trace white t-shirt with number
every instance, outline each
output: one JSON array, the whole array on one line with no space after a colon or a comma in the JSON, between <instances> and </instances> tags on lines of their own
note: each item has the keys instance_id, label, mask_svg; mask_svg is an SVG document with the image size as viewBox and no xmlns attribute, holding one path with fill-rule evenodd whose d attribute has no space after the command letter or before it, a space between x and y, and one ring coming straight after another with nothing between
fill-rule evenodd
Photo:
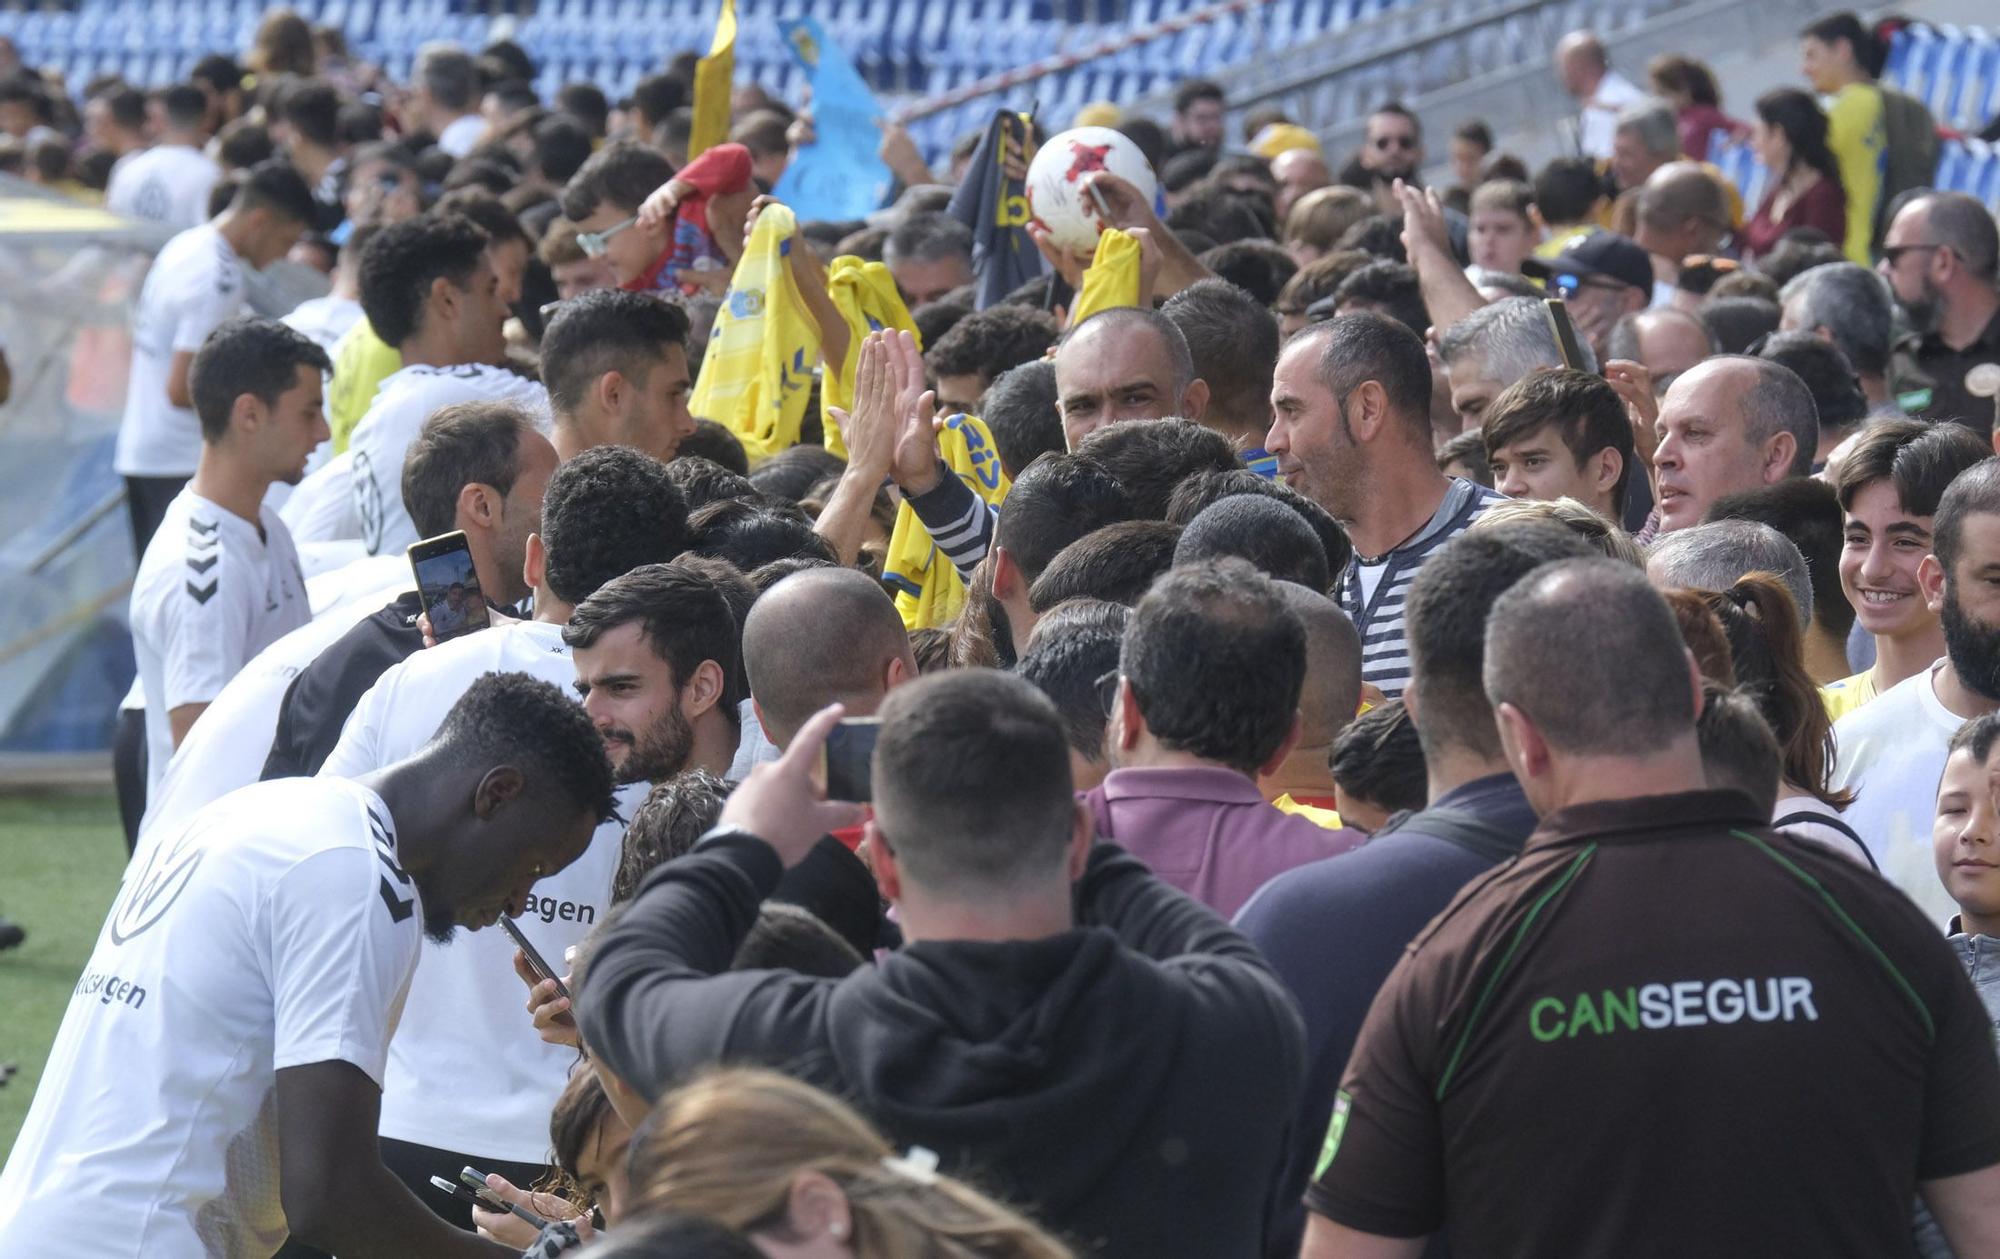
<instances>
[{"instance_id":1,"label":"white t-shirt with number","mask_svg":"<svg viewBox=\"0 0 2000 1259\"><path fill-rule=\"evenodd\" d=\"M401 479L405 457L428 419L444 406L473 401L503 401L522 407L545 433L554 424L545 387L505 369L477 363L444 367L421 365L402 368L381 382L372 404L357 423L349 442L354 505L363 540L371 554L399 553L420 538L402 500Z\"/></svg>"},{"instance_id":2,"label":"white t-shirt with number","mask_svg":"<svg viewBox=\"0 0 2000 1259\"><path fill-rule=\"evenodd\" d=\"M184 705L210 703L250 660L269 645L311 620L307 592L291 537L274 511L261 510L261 528L195 493L190 486L176 496L142 558L130 602L129 617L146 710L149 797L156 791L174 754L169 712Z\"/></svg>"},{"instance_id":3,"label":"white t-shirt with number","mask_svg":"<svg viewBox=\"0 0 2000 1259\"><path fill-rule=\"evenodd\" d=\"M514 946L503 930L464 934L447 947L425 943L406 1017L391 1045L379 1128L384 1137L495 1160L540 1163L548 1156L548 1117L576 1060L575 1051L540 1042L525 1011L526 990L512 969ZM408 756L434 736L450 708L481 675L520 670L574 694L575 670L559 624L524 622L476 632L418 653L386 671L358 703L321 775L364 774ZM565 970L564 956L607 911L627 820L650 788L642 782L619 790L616 818L600 826L582 857L536 885L529 910L514 922L555 970Z\"/></svg>"},{"instance_id":4,"label":"white t-shirt with number","mask_svg":"<svg viewBox=\"0 0 2000 1259\"><path fill-rule=\"evenodd\" d=\"M121 159L114 167L107 186L105 209L122 216L166 225L183 232L208 220L208 200L221 171L218 165L199 149L187 145L161 144Z\"/></svg>"},{"instance_id":5,"label":"white t-shirt with number","mask_svg":"<svg viewBox=\"0 0 2000 1259\"><path fill-rule=\"evenodd\" d=\"M190 476L195 470L201 447L200 424L193 410L170 404L166 390L175 354L194 353L217 326L245 310L243 263L213 224L201 224L172 238L157 256L144 281L132 323L133 352L124 413L116 445L114 469L121 476Z\"/></svg>"},{"instance_id":6,"label":"white t-shirt with number","mask_svg":"<svg viewBox=\"0 0 2000 1259\"><path fill-rule=\"evenodd\" d=\"M398 865L393 821L379 796L355 783L330 778L257 783L210 806L130 868L67 1010L23 1129L0 1176L0 1255L88 1255L96 1259L197 1259L271 1256L288 1234L280 1201L276 1071L334 1060L352 1063L378 1083L418 954L422 914L415 887Z\"/></svg>"}]
</instances>

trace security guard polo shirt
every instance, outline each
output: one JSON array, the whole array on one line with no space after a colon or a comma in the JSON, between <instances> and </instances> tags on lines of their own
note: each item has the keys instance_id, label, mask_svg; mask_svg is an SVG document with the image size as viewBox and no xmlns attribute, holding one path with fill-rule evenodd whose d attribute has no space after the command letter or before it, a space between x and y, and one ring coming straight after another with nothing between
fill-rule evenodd
<instances>
[{"instance_id":1,"label":"security guard polo shirt","mask_svg":"<svg viewBox=\"0 0 2000 1259\"><path fill-rule=\"evenodd\" d=\"M1901 893L1865 867L1773 833L1743 794L1704 791L1582 805L1546 817L1517 860L1473 882L1415 939L1373 1003L1345 1076L1306 1205L1363 1233L1410 1238L1445 1231L1455 1259L1486 1255L1885 1255L1910 1253L1911 1202L1918 1183L2000 1163L2000 1071L1985 1010L1943 939Z\"/></svg>"}]
</instances>

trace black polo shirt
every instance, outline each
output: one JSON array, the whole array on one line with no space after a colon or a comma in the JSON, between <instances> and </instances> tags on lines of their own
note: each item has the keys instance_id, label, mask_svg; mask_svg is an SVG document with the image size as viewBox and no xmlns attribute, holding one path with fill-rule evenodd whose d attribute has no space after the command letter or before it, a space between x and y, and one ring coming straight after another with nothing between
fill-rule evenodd
<instances>
[{"instance_id":1,"label":"black polo shirt","mask_svg":"<svg viewBox=\"0 0 2000 1259\"><path fill-rule=\"evenodd\" d=\"M1930 401L1916 411L1924 417L1934 419L1955 419L1985 433L1992 427L1995 414L1995 398L1974 396L1966 387L1966 374L1977 365L2000 362L2000 311L1997 311L1973 342L1958 350L1947 346L1935 331L1926 333L1919 343L1914 356L1917 364L1932 380Z\"/></svg>"},{"instance_id":2,"label":"black polo shirt","mask_svg":"<svg viewBox=\"0 0 2000 1259\"><path fill-rule=\"evenodd\" d=\"M1474 881L1412 944L1373 1004L1345 1076L1307 1200L1309 1208L1361 1232L1410 1238L1445 1230L1455 1259L1484 1255L1885 1255L1910 1253L1910 1204L1918 1183L2000 1163L2000 1076L1985 1010L1942 937L1899 891L1862 866L1772 832L1743 794L1706 791L1576 806L1545 818L1518 860Z\"/></svg>"}]
</instances>

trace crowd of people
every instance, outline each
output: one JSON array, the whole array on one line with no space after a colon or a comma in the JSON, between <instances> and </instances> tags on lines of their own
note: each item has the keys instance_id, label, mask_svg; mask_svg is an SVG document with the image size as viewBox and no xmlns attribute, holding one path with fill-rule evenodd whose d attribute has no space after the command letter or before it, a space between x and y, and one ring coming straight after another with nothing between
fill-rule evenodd
<instances>
[{"instance_id":1,"label":"crowd of people","mask_svg":"<svg viewBox=\"0 0 2000 1259\"><path fill-rule=\"evenodd\" d=\"M2000 1255L2000 430L2000 238L1992 209L1910 171L1936 129L1881 83L1882 34L1838 13L1800 33L1804 86L1769 91L1740 124L1699 61L1660 57L1636 87L1586 30L1553 49L1570 152L1531 173L1476 123L1450 139L1451 187L1427 187L1423 118L1384 103L1352 156L1324 154L1307 118L1231 115L1214 83L1183 83L1167 124L1092 105L1158 172L1158 202L1112 171L1080 172L1104 234L1082 255L1012 208L1045 126L1004 109L936 170L896 126L881 139L894 194L865 220L813 220L771 191L816 135L811 114L739 86L725 106L688 57L614 101L581 82L542 102L525 49L430 47L398 86L284 11L267 19L246 64L212 56L183 85L63 84L0 59L0 166L174 229L138 296L116 470L129 492L137 681L120 717L117 768L131 858L0 1180L0 1253L159 1256L1341 1257L1563 1254ZM251 311L249 275L284 260L322 272L326 294L287 312ZM1749 136L1770 176L1751 206L1707 161L1716 136Z\"/></svg>"}]
</instances>

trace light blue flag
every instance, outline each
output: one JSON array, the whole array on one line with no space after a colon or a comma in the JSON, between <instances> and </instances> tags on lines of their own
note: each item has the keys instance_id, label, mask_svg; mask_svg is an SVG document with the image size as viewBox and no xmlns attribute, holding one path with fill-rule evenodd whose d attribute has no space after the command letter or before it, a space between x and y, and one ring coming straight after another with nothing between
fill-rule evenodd
<instances>
[{"instance_id":1,"label":"light blue flag","mask_svg":"<svg viewBox=\"0 0 2000 1259\"><path fill-rule=\"evenodd\" d=\"M881 112L874 96L843 50L828 38L817 19L805 17L778 22L789 50L809 76L815 141L797 151L772 192L802 219L844 220L861 218L881 206L891 184L891 173L879 157L880 132L875 121Z\"/></svg>"}]
</instances>

